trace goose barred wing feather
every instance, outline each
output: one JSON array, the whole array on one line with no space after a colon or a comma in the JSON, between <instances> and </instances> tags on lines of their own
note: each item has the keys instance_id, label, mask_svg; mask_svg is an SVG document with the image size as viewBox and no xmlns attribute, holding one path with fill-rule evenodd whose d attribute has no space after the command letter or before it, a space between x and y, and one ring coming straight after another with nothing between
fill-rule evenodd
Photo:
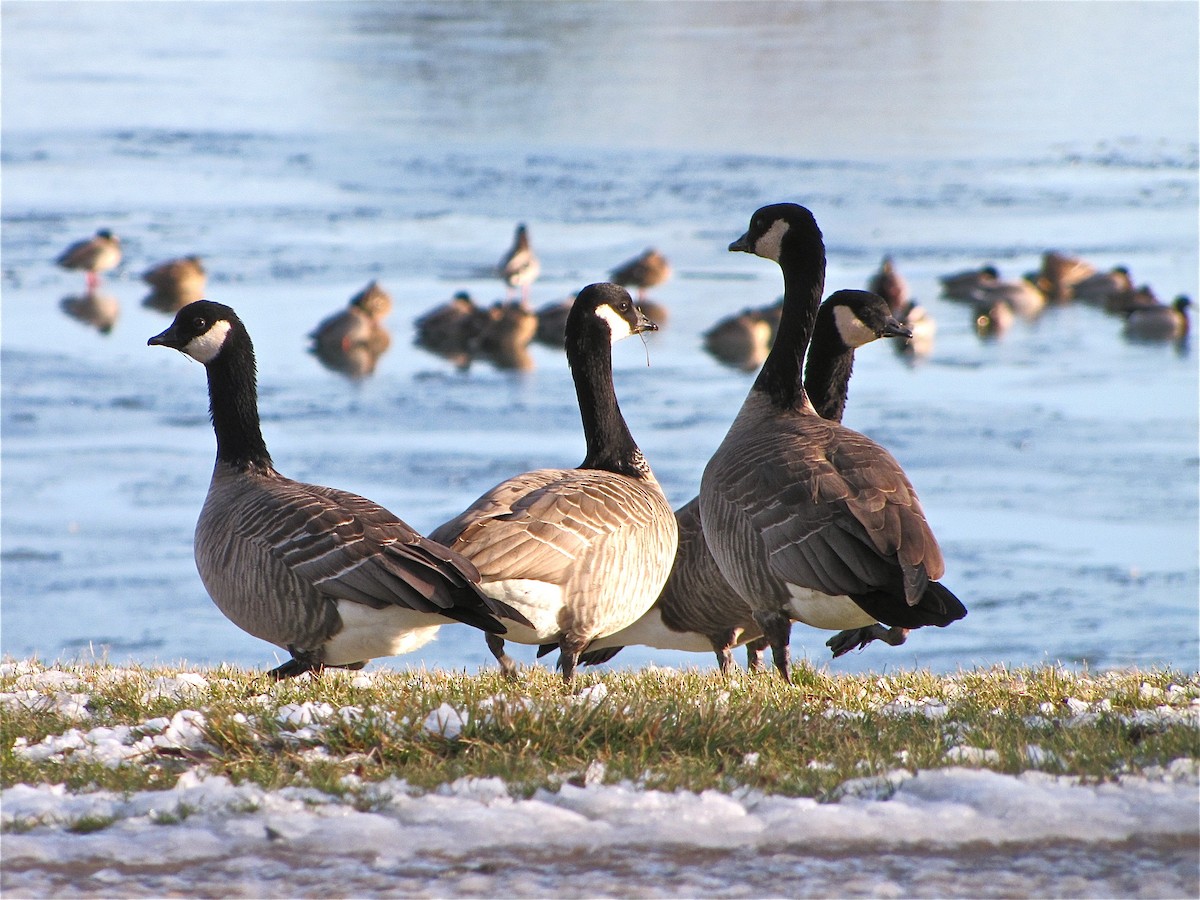
<instances>
[{"instance_id":1,"label":"goose barred wing feather","mask_svg":"<svg viewBox=\"0 0 1200 900\"><path fill-rule=\"evenodd\" d=\"M503 631L493 615L524 618L478 591L478 572L469 561L417 533L388 510L362 497L339 490L277 478L266 481L262 486L275 502L246 504L235 526L244 537L261 545L293 574L327 597L359 603L378 609L394 604L420 611L439 614L493 631Z\"/></svg>"},{"instance_id":2,"label":"goose barred wing feather","mask_svg":"<svg viewBox=\"0 0 1200 900\"><path fill-rule=\"evenodd\" d=\"M632 478L622 478L605 471L580 469L546 469L529 472L504 482L482 496L462 514L434 531L430 537L467 555L478 568L484 580L500 575L563 584L571 579L575 561L617 532L660 533L656 523L671 512L658 490ZM662 548L647 548L652 556L673 555L674 549L666 540Z\"/></svg>"},{"instance_id":3,"label":"goose barred wing feather","mask_svg":"<svg viewBox=\"0 0 1200 900\"><path fill-rule=\"evenodd\" d=\"M944 561L911 484L893 457L861 434L812 416L802 416L758 430L760 440L740 442L737 461L719 454L711 476L706 472L705 522L737 520L734 530L760 535L771 573L788 582L840 596L882 591L904 598L909 607L918 604L928 585L944 574ZM779 441L789 442L788 453L778 453Z\"/></svg>"}]
</instances>

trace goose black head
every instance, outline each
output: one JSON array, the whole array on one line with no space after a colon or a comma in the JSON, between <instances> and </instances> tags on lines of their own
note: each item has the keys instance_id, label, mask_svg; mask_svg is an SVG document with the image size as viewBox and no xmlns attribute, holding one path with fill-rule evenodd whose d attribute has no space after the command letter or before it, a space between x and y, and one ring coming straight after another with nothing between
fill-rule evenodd
<instances>
[{"instance_id":1,"label":"goose black head","mask_svg":"<svg viewBox=\"0 0 1200 900\"><path fill-rule=\"evenodd\" d=\"M764 258L779 262L783 254L785 242L817 245L823 248L822 235L811 212L806 207L790 203L779 203L762 207L754 213L747 232L729 245L729 250L751 253Z\"/></svg>"},{"instance_id":2,"label":"goose black head","mask_svg":"<svg viewBox=\"0 0 1200 900\"><path fill-rule=\"evenodd\" d=\"M180 309L171 325L163 332L148 339L148 345L158 345L173 348L206 365L212 362L221 352L231 331L241 324L236 314L230 307L207 300L199 300Z\"/></svg>"},{"instance_id":3,"label":"goose black head","mask_svg":"<svg viewBox=\"0 0 1200 900\"><path fill-rule=\"evenodd\" d=\"M658 326L647 318L636 306L627 290L615 284L603 282L589 285L581 290L576 297L567 320L567 335L579 334L592 322L603 323L613 343L630 336L648 331L658 331Z\"/></svg>"},{"instance_id":4,"label":"goose black head","mask_svg":"<svg viewBox=\"0 0 1200 900\"><path fill-rule=\"evenodd\" d=\"M912 338L912 332L892 315L889 305L882 297L869 291L853 290L838 290L824 302L831 309L836 329L841 340L849 348L857 348L883 337Z\"/></svg>"}]
</instances>

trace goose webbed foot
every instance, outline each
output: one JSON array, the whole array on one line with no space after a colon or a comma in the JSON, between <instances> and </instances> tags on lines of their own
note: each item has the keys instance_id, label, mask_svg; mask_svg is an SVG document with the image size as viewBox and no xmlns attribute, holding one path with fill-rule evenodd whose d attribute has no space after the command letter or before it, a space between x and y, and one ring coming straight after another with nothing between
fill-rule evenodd
<instances>
[{"instance_id":1,"label":"goose webbed foot","mask_svg":"<svg viewBox=\"0 0 1200 900\"><path fill-rule=\"evenodd\" d=\"M878 623L861 628L846 630L838 633L826 642L835 659L853 650L864 648L873 641L880 640L892 646L901 646L906 640L909 632L908 628L890 627Z\"/></svg>"},{"instance_id":2,"label":"goose webbed foot","mask_svg":"<svg viewBox=\"0 0 1200 900\"><path fill-rule=\"evenodd\" d=\"M310 651L303 651L289 645L288 650L292 654L292 658L283 664L267 672L267 676L277 681L297 677L307 672L319 673L324 667L317 654ZM359 669L364 664L359 664Z\"/></svg>"},{"instance_id":3,"label":"goose webbed foot","mask_svg":"<svg viewBox=\"0 0 1200 900\"><path fill-rule=\"evenodd\" d=\"M487 646L500 666L502 675L509 680L516 680L518 676L518 664L505 652L505 642L500 636L490 633L486 633L485 638Z\"/></svg>"}]
</instances>

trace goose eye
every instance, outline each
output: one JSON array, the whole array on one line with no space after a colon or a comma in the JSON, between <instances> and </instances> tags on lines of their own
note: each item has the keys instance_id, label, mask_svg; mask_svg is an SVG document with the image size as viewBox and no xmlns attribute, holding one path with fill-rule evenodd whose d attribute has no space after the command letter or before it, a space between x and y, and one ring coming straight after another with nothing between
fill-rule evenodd
<instances>
[{"instance_id":1,"label":"goose eye","mask_svg":"<svg viewBox=\"0 0 1200 900\"><path fill-rule=\"evenodd\" d=\"M202 317L196 317L193 321L194 328L199 332L207 331L207 325L206 320Z\"/></svg>"}]
</instances>

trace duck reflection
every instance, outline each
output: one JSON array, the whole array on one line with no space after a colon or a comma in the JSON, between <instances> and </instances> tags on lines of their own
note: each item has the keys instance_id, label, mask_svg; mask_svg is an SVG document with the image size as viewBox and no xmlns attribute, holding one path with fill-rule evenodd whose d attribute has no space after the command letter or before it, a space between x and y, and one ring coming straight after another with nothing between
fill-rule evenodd
<instances>
[{"instance_id":1,"label":"duck reflection","mask_svg":"<svg viewBox=\"0 0 1200 900\"><path fill-rule=\"evenodd\" d=\"M66 315L89 326L106 335L111 332L120 314L119 301L113 296L101 293L97 288L80 295L68 295L60 300L60 307Z\"/></svg>"}]
</instances>

